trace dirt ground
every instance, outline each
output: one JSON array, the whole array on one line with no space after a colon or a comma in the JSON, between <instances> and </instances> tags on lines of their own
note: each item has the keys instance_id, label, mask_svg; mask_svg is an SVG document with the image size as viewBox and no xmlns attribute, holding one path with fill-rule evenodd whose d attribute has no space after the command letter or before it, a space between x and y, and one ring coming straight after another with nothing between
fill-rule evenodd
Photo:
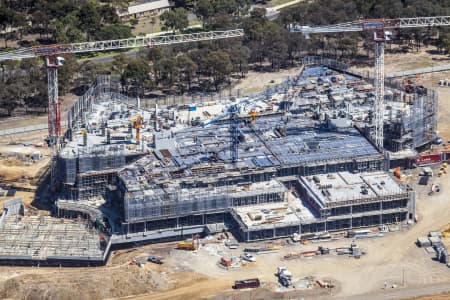
<instances>
[{"instance_id":1,"label":"dirt ground","mask_svg":"<svg viewBox=\"0 0 450 300\"><path fill-rule=\"evenodd\" d=\"M371 294L384 295L384 282L397 285L396 291L401 294L409 288L426 287L433 284L445 284L450 282L450 271L445 265L432 260L432 256L414 244L417 237L426 235L428 231L440 228L450 222L450 202L447 196L447 190L450 186L450 175L433 179L442 185L442 193L428 197L426 188L418 188L417 210L420 221L408 230L398 232L386 233L384 237L357 241L358 245L368 254L357 260L349 257L333 255L287 261L280 260L286 253L316 249L319 244L299 245L289 245L278 253L258 255L256 263L250 263L237 270L225 270L216 265L222 254L238 256L243 249L230 250L221 244L212 243L204 245L196 252L175 250L175 243L144 246L138 248L116 251L112 253L107 266L92 268L22 268L0 267L0 298L27 299L91 299L112 298L135 299L287 299L288 296L309 299L345 299L363 294L368 294L364 298L371 299ZM274 273L278 265L285 265L297 279L310 276L320 279L330 279L337 286L330 291L318 288L290 293L273 293L277 286ZM233 291L231 288L233 280L257 277L262 281L263 288L251 291ZM146 264L141 268L128 263L133 259L138 259L148 255L160 255L166 257L166 263L162 265ZM329 247L340 246L348 246L352 240L343 239L322 244ZM417 176L412 175L410 179L417 183Z\"/></svg>"},{"instance_id":2,"label":"dirt ground","mask_svg":"<svg viewBox=\"0 0 450 300\"><path fill-rule=\"evenodd\" d=\"M385 57L385 70L386 74L401 71L443 65L450 64L450 58L448 54L442 54L436 53L436 48L431 46L429 47L422 47L419 52L413 51L406 53L392 53L386 52ZM357 65L349 69L353 70L364 71L368 71L373 75L373 53L371 53L371 57L369 61L369 65Z\"/></svg>"},{"instance_id":3,"label":"dirt ground","mask_svg":"<svg viewBox=\"0 0 450 300\"><path fill-rule=\"evenodd\" d=\"M47 123L47 113L37 115L24 115L16 116L8 118L0 118L0 129L8 129L12 128L23 127L33 125ZM71 93L67 93L66 95L60 97L61 101L61 120L66 121L67 119L67 112L73 104L78 98L77 96ZM3 137L0 137L0 142L2 141Z\"/></svg>"},{"instance_id":4,"label":"dirt ground","mask_svg":"<svg viewBox=\"0 0 450 300\"><path fill-rule=\"evenodd\" d=\"M243 79L239 80L233 88L234 91L240 90L241 93L252 93L260 91L269 86L281 83L286 80L290 76L294 76L298 75L301 71L302 67L298 66L291 68L287 69L283 69L278 72L265 72L261 71L257 72L253 71L249 71Z\"/></svg>"},{"instance_id":5,"label":"dirt ground","mask_svg":"<svg viewBox=\"0 0 450 300\"><path fill-rule=\"evenodd\" d=\"M420 297L416 297L410 299L414 300L446 300L450 299L450 293L441 293L443 294L433 295L426 296Z\"/></svg>"}]
</instances>

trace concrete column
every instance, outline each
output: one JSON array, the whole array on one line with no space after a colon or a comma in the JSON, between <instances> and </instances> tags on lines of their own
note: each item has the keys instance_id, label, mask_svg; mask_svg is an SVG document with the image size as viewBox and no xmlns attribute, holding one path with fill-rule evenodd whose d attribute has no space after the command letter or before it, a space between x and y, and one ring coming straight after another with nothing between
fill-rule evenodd
<instances>
[{"instance_id":1,"label":"concrete column","mask_svg":"<svg viewBox=\"0 0 450 300\"><path fill-rule=\"evenodd\" d=\"M380 226L382 223L383 208L383 203L384 202L380 201L380 221L379 219Z\"/></svg>"},{"instance_id":2,"label":"concrete column","mask_svg":"<svg viewBox=\"0 0 450 300\"><path fill-rule=\"evenodd\" d=\"M350 229L353 229L353 205L351 205L350 208Z\"/></svg>"}]
</instances>

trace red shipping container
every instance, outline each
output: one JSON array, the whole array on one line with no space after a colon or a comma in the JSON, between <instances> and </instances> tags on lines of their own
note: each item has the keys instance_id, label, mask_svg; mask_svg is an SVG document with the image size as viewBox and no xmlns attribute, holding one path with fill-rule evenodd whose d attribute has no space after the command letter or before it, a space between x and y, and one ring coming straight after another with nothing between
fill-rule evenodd
<instances>
[{"instance_id":1,"label":"red shipping container","mask_svg":"<svg viewBox=\"0 0 450 300\"><path fill-rule=\"evenodd\" d=\"M442 158L442 157L441 153L436 153L432 154L428 154L420 155L416 160L416 164L419 165L417 166L430 164L437 163L441 162Z\"/></svg>"}]
</instances>

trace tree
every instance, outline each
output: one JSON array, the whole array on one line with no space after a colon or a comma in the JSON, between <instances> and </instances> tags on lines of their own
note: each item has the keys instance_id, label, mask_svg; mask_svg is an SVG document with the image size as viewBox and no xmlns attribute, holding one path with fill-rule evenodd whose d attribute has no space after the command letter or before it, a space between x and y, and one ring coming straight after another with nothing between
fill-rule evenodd
<instances>
[{"instance_id":1,"label":"tree","mask_svg":"<svg viewBox=\"0 0 450 300\"><path fill-rule=\"evenodd\" d=\"M38 10L32 14L31 18L33 26L36 26L39 30L40 38L44 34L48 34L49 29L50 19L48 15L45 12Z\"/></svg>"},{"instance_id":2,"label":"tree","mask_svg":"<svg viewBox=\"0 0 450 300\"><path fill-rule=\"evenodd\" d=\"M112 7L119 11L119 12L123 12L127 11L128 7L133 0L111 0L110 2Z\"/></svg>"},{"instance_id":3,"label":"tree","mask_svg":"<svg viewBox=\"0 0 450 300\"><path fill-rule=\"evenodd\" d=\"M248 61L250 57L250 49L246 46L245 46L238 44L231 48L230 53L231 61L234 67L235 71L240 73L242 78L243 76L244 78L244 73L246 73L248 69Z\"/></svg>"},{"instance_id":4,"label":"tree","mask_svg":"<svg viewBox=\"0 0 450 300\"><path fill-rule=\"evenodd\" d=\"M174 0L172 1L175 7L182 7L186 9L193 6L195 1L196 0Z\"/></svg>"},{"instance_id":5,"label":"tree","mask_svg":"<svg viewBox=\"0 0 450 300\"><path fill-rule=\"evenodd\" d=\"M162 59L165 55L163 49L160 47L151 47L148 51L148 56L147 56L150 61L154 63Z\"/></svg>"},{"instance_id":6,"label":"tree","mask_svg":"<svg viewBox=\"0 0 450 300\"><path fill-rule=\"evenodd\" d=\"M11 116L13 112L16 108L20 106L23 93L24 95L26 85L22 83L24 82L18 77L5 83L1 82L0 85L0 108L5 110L8 116Z\"/></svg>"},{"instance_id":7,"label":"tree","mask_svg":"<svg viewBox=\"0 0 450 300\"><path fill-rule=\"evenodd\" d=\"M184 93L184 84L187 84L187 89L190 90L192 81L198 69L198 67L196 63L188 56L186 54L182 54L176 58L176 66L178 70L179 81L180 83L181 93Z\"/></svg>"},{"instance_id":8,"label":"tree","mask_svg":"<svg viewBox=\"0 0 450 300\"><path fill-rule=\"evenodd\" d=\"M29 108L35 108L44 109L45 113L47 110L48 104L47 87L47 83L43 80L46 78L39 78L39 80L33 81L29 88L29 90L25 96L24 96L23 100L26 106L27 112Z\"/></svg>"},{"instance_id":9,"label":"tree","mask_svg":"<svg viewBox=\"0 0 450 300\"><path fill-rule=\"evenodd\" d=\"M168 57L164 57L155 63L155 66L156 76L159 82L163 83L166 87L168 87L172 86L175 81L177 74L177 70L176 61L174 58Z\"/></svg>"},{"instance_id":10,"label":"tree","mask_svg":"<svg viewBox=\"0 0 450 300\"><path fill-rule=\"evenodd\" d=\"M15 12L12 10L8 8L0 7L0 31L5 31L2 35L5 41L5 48L7 48L7 40L12 38L13 37L13 33L10 29L14 24Z\"/></svg>"},{"instance_id":11,"label":"tree","mask_svg":"<svg viewBox=\"0 0 450 300\"><path fill-rule=\"evenodd\" d=\"M89 2L82 6L79 11L77 15L79 22L80 27L87 35L87 40L89 41L91 37L95 35L96 32L100 29L101 25L101 20L100 15L97 9L97 6L91 2Z\"/></svg>"},{"instance_id":12,"label":"tree","mask_svg":"<svg viewBox=\"0 0 450 300\"><path fill-rule=\"evenodd\" d=\"M167 30L172 29L174 34L177 30L180 31L187 27L189 23L188 20L188 16L187 11L183 8L176 8L176 9L169 11L165 11L160 17L160 19L162 23L162 28L163 30Z\"/></svg>"},{"instance_id":13,"label":"tree","mask_svg":"<svg viewBox=\"0 0 450 300\"><path fill-rule=\"evenodd\" d=\"M12 24L12 25L18 29L19 33L19 38L22 39L25 28L28 28L28 23L26 19L26 15L22 13L16 13L13 15Z\"/></svg>"},{"instance_id":14,"label":"tree","mask_svg":"<svg viewBox=\"0 0 450 300\"><path fill-rule=\"evenodd\" d=\"M121 82L124 88L128 91L134 89L137 95L143 96L146 86L151 86L152 84L149 74L152 70L146 61L139 58L130 60L121 77Z\"/></svg>"},{"instance_id":15,"label":"tree","mask_svg":"<svg viewBox=\"0 0 450 300\"><path fill-rule=\"evenodd\" d=\"M101 18L101 23L112 24L116 24L120 23L120 19L117 13L117 9L111 6L101 6L98 11Z\"/></svg>"},{"instance_id":16,"label":"tree","mask_svg":"<svg viewBox=\"0 0 450 300\"><path fill-rule=\"evenodd\" d=\"M131 37L132 37L131 28L128 26L120 24L111 24L113 25L108 25L104 26L94 34L97 40L102 40L123 39Z\"/></svg>"},{"instance_id":17,"label":"tree","mask_svg":"<svg viewBox=\"0 0 450 300\"><path fill-rule=\"evenodd\" d=\"M79 21L77 17L76 13L72 13L65 16L61 19L55 19L51 21L51 26L53 30L53 36L54 40L58 43L71 43L80 42L84 40L83 33L80 29L80 27L78 23Z\"/></svg>"},{"instance_id":18,"label":"tree","mask_svg":"<svg viewBox=\"0 0 450 300\"><path fill-rule=\"evenodd\" d=\"M58 71L58 91L60 95L63 95L68 92L70 88L73 83L73 80L74 76L79 69L79 65L75 59L69 56L65 58L65 62L63 66L64 67L59 68Z\"/></svg>"},{"instance_id":19,"label":"tree","mask_svg":"<svg viewBox=\"0 0 450 300\"><path fill-rule=\"evenodd\" d=\"M231 73L233 67L230 58L229 54L222 50L215 51L211 51L205 59L206 71L208 76L212 77L213 81L216 91L218 91L219 85L225 81Z\"/></svg>"},{"instance_id":20,"label":"tree","mask_svg":"<svg viewBox=\"0 0 450 300\"><path fill-rule=\"evenodd\" d=\"M112 64L112 70L117 72L119 75L123 75L124 72L127 65L128 58L127 57L124 53L120 53L120 54L114 56Z\"/></svg>"},{"instance_id":21,"label":"tree","mask_svg":"<svg viewBox=\"0 0 450 300\"><path fill-rule=\"evenodd\" d=\"M198 0L196 3L194 11L196 15L202 19L203 21L213 16L214 14L214 8L211 0Z\"/></svg>"}]
</instances>

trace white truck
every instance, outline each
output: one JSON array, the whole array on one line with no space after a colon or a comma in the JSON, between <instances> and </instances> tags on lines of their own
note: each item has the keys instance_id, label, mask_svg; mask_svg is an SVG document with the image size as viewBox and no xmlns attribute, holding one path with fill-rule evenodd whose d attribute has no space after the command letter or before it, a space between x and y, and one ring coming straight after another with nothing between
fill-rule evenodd
<instances>
[{"instance_id":1,"label":"white truck","mask_svg":"<svg viewBox=\"0 0 450 300\"><path fill-rule=\"evenodd\" d=\"M287 267L280 266L277 268L277 272L276 274L278 278L281 285L285 287L288 287L292 285L292 273L289 272L286 268Z\"/></svg>"}]
</instances>

